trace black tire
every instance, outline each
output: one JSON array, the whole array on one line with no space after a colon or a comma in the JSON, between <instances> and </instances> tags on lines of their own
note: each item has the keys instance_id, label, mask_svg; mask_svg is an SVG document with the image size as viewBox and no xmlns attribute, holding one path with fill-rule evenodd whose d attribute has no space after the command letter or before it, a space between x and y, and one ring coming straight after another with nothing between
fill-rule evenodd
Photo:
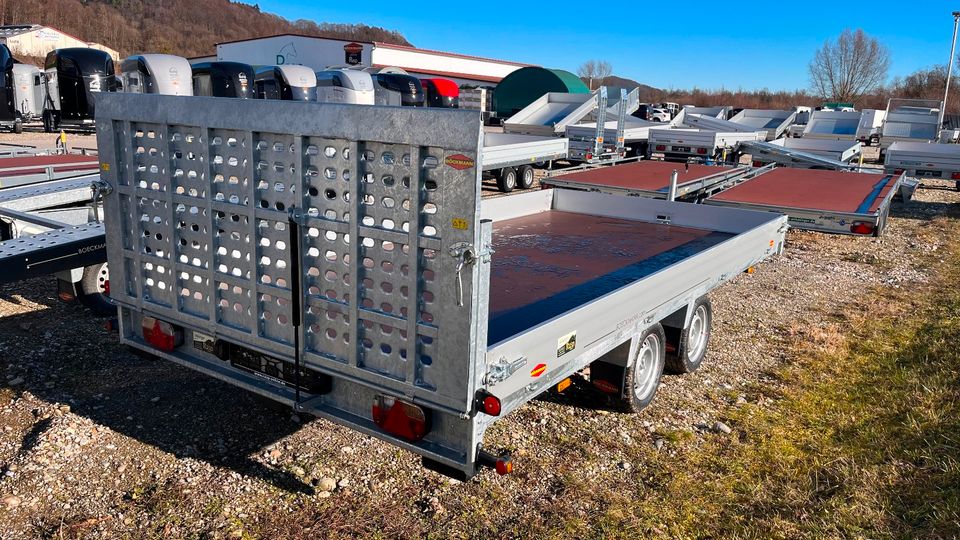
<instances>
[{"instance_id":1,"label":"black tire","mask_svg":"<svg viewBox=\"0 0 960 540\"><path fill-rule=\"evenodd\" d=\"M18 134L22 133L23 131L23 126L21 121L15 121L13 127L13 133Z\"/></svg>"},{"instance_id":2,"label":"black tire","mask_svg":"<svg viewBox=\"0 0 960 540\"><path fill-rule=\"evenodd\" d=\"M675 374L691 373L699 368L705 356L709 343L712 325L712 306L710 300L705 297L695 301L690 324L680 334L679 347L675 352L666 355L665 368L668 373Z\"/></svg>"},{"instance_id":3,"label":"black tire","mask_svg":"<svg viewBox=\"0 0 960 540\"><path fill-rule=\"evenodd\" d=\"M499 171L497 178L497 184L500 191L506 193L512 192L517 187L517 172L515 168L511 167L505 167Z\"/></svg>"},{"instance_id":4,"label":"black tire","mask_svg":"<svg viewBox=\"0 0 960 540\"><path fill-rule=\"evenodd\" d=\"M79 301L98 316L115 316L117 311L115 303L108 297L109 271L107 263L85 267L79 285Z\"/></svg>"},{"instance_id":5,"label":"black tire","mask_svg":"<svg viewBox=\"0 0 960 540\"><path fill-rule=\"evenodd\" d=\"M518 186L522 189L529 189L533 187L535 176L535 171L533 167L529 165L523 165L518 168L517 176Z\"/></svg>"},{"instance_id":6,"label":"black tire","mask_svg":"<svg viewBox=\"0 0 960 540\"><path fill-rule=\"evenodd\" d=\"M48 111L45 111L42 116L44 132L48 133L52 133L54 130L54 124L53 120L52 113Z\"/></svg>"},{"instance_id":7,"label":"black tire","mask_svg":"<svg viewBox=\"0 0 960 540\"><path fill-rule=\"evenodd\" d=\"M635 413L640 412L652 402L660 382L664 367L665 361L666 339L663 327L658 323L640 335L637 354L630 366L623 371L622 393L619 398L618 407L621 411Z\"/></svg>"}]
</instances>

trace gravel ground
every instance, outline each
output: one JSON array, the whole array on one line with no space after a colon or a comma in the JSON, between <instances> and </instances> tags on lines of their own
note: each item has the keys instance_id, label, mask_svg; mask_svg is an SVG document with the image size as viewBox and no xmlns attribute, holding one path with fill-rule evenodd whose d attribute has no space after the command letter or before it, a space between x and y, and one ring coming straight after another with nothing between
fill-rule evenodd
<instances>
[{"instance_id":1,"label":"gravel ground","mask_svg":"<svg viewBox=\"0 0 960 540\"><path fill-rule=\"evenodd\" d=\"M487 472L464 484L423 470L416 456L324 420L293 417L288 409L170 363L139 357L119 345L115 336L82 308L57 301L54 280L42 278L0 288L0 538L65 537L182 537L239 538L252 531L319 536L383 535L387 537L480 536L481 529L505 536L552 513L586 516L602 508L591 498L592 486L610 479L640 487L651 473L635 456L649 449L673 453L678 435L692 441L725 427L717 424L726 409L757 398L756 386L777 384L768 374L771 368L794 359L785 344L801 336L817 346L828 346L839 311L856 308L868 287L907 287L928 280L927 267L945 241L936 219L960 217L960 195L946 183L931 182L910 204L896 203L885 235L878 239L790 231L786 253L731 281L712 295L715 317L711 347L703 367L691 376L665 377L654 404L639 415L611 414L581 380L566 394L536 400L498 423L487 435L488 446L513 448L517 473L506 478ZM463 521L478 524L478 530L450 529Z\"/></svg>"}]
</instances>

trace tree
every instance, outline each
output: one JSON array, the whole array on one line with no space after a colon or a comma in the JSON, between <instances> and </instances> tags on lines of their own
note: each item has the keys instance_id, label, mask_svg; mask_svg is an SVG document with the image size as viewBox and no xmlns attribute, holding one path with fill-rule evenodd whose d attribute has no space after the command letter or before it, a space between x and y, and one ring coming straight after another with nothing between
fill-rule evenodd
<instances>
[{"instance_id":1,"label":"tree","mask_svg":"<svg viewBox=\"0 0 960 540\"><path fill-rule=\"evenodd\" d=\"M881 87L886 79L890 63L890 55L888 49L877 40L859 29L855 31L846 28L834 42L828 40L816 53L809 66L809 70L813 90L822 97L839 102L853 102Z\"/></svg>"},{"instance_id":2,"label":"tree","mask_svg":"<svg viewBox=\"0 0 960 540\"><path fill-rule=\"evenodd\" d=\"M581 65L578 69L578 76L582 79L586 79L589 89L593 91L595 82L599 85L603 83L603 80L612 74L612 66L609 62L593 60L588 60Z\"/></svg>"}]
</instances>

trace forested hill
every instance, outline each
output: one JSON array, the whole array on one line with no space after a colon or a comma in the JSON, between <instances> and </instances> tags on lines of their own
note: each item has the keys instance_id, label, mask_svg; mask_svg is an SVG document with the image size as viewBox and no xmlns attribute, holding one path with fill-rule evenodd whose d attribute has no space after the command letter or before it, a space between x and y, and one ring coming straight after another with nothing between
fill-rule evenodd
<instances>
[{"instance_id":1,"label":"forested hill","mask_svg":"<svg viewBox=\"0 0 960 540\"><path fill-rule=\"evenodd\" d=\"M164 52L189 57L214 53L217 42L284 33L293 33L355 40L376 41L405 45L410 45L399 32L358 24L330 24L304 20L292 21L261 11L258 6L224 0L0 0L0 24L40 24L50 26L87 41L96 42L118 50L121 57L140 52ZM322 16L322 10L318 9L318 17Z\"/></svg>"}]
</instances>

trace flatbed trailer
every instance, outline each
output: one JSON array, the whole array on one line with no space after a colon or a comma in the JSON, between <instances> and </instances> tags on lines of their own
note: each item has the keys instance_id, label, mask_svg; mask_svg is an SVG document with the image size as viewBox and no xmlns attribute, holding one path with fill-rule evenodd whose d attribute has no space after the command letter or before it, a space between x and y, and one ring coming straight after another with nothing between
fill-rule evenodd
<instances>
[{"instance_id":1,"label":"flatbed trailer","mask_svg":"<svg viewBox=\"0 0 960 540\"><path fill-rule=\"evenodd\" d=\"M737 148L742 141L749 141L762 140L764 133L751 131L747 132L721 132L703 129L650 129L648 136L648 157L658 154L668 161L685 161L691 158L695 159L719 161L727 161L729 156L735 156Z\"/></svg>"},{"instance_id":2,"label":"flatbed trailer","mask_svg":"<svg viewBox=\"0 0 960 540\"><path fill-rule=\"evenodd\" d=\"M750 154L755 168L772 163L783 166L801 168L845 170L855 169L858 165L850 162L861 156L862 145L859 141L798 138L784 138L768 142L754 141L741 143L741 148L744 152Z\"/></svg>"},{"instance_id":3,"label":"flatbed trailer","mask_svg":"<svg viewBox=\"0 0 960 540\"><path fill-rule=\"evenodd\" d=\"M858 130L863 118L863 111L846 111L818 110L813 112L803 132L802 138L809 139L842 140L857 140Z\"/></svg>"},{"instance_id":4,"label":"flatbed trailer","mask_svg":"<svg viewBox=\"0 0 960 540\"><path fill-rule=\"evenodd\" d=\"M884 164L884 169L887 173L894 174L902 173L914 178L934 178L956 181L957 190L960 190L960 145L950 144L907 142L898 141L891 144L886 153Z\"/></svg>"},{"instance_id":5,"label":"flatbed trailer","mask_svg":"<svg viewBox=\"0 0 960 540\"><path fill-rule=\"evenodd\" d=\"M490 425L540 394L568 385L567 378L590 365L593 384L626 410L640 411L652 398L665 364L683 372L697 368L707 346L711 309L705 295L721 283L782 250L787 219L773 214L558 189L481 200L479 162L482 146L480 116L467 111L117 94L98 102L98 136L105 180L113 189L105 201L108 254L123 343L420 454L426 467L464 479L489 466L507 474L514 466L508 453L487 447L482 439ZM200 174L244 177L248 182L206 182Z\"/></svg>"},{"instance_id":6,"label":"flatbed trailer","mask_svg":"<svg viewBox=\"0 0 960 540\"><path fill-rule=\"evenodd\" d=\"M525 189L532 187L535 178L535 169L549 167L553 160L567 159L569 150L569 140L565 138L546 136L536 136L505 133L486 132L484 136L481 161L483 172L495 178L501 192L511 192L517 187Z\"/></svg>"},{"instance_id":7,"label":"flatbed trailer","mask_svg":"<svg viewBox=\"0 0 960 540\"><path fill-rule=\"evenodd\" d=\"M704 204L765 211L788 215L790 227L831 233L878 236L884 231L892 200L900 188L904 175L855 173L851 172L786 168L776 168L763 173L705 200Z\"/></svg>"},{"instance_id":8,"label":"flatbed trailer","mask_svg":"<svg viewBox=\"0 0 960 540\"><path fill-rule=\"evenodd\" d=\"M743 109L729 119L730 122L742 125L752 130L760 131L764 132L767 141L771 141L780 137L794 121L797 114L797 110L775 110L753 109Z\"/></svg>"},{"instance_id":9,"label":"flatbed trailer","mask_svg":"<svg viewBox=\"0 0 960 540\"><path fill-rule=\"evenodd\" d=\"M574 93L552 92L543 95L532 103L503 122L504 133L508 133L545 136L558 136L564 134L567 126L575 124L591 113L597 106L597 93Z\"/></svg>"},{"instance_id":10,"label":"flatbed trailer","mask_svg":"<svg viewBox=\"0 0 960 540\"><path fill-rule=\"evenodd\" d=\"M0 188L4 188L41 182L86 174L95 173L99 167L99 159L94 155L64 154L18 155L10 157L0 157Z\"/></svg>"},{"instance_id":11,"label":"flatbed trailer","mask_svg":"<svg viewBox=\"0 0 960 540\"><path fill-rule=\"evenodd\" d=\"M675 195L677 199L696 201L725 189L742 180L744 176L753 170L747 166L722 167L697 164L680 164L661 161L642 160L635 162L570 173L559 171L541 182L544 186L585 191L663 199L668 198L672 173L677 172L677 181Z\"/></svg>"}]
</instances>

